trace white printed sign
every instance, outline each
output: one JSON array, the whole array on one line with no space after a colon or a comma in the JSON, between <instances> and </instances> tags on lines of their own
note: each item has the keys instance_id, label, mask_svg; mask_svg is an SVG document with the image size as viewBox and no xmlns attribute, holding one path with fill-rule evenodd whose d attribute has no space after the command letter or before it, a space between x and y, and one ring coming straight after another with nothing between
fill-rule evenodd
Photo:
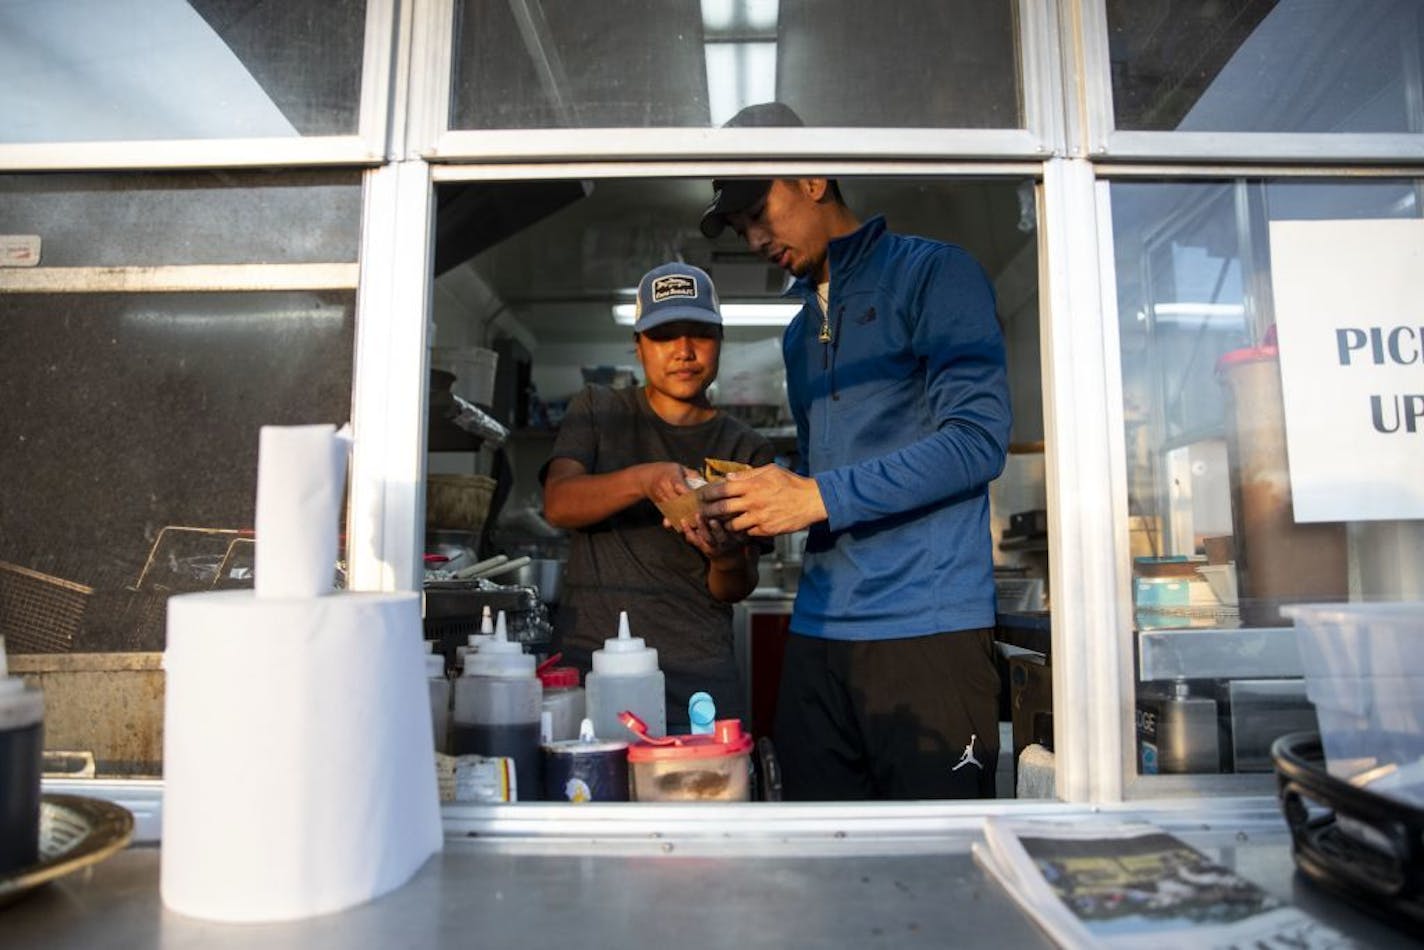
<instances>
[{"instance_id":1,"label":"white printed sign","mask_svg":"<svg viewBox=\"0 0 1424 950\"><path fill-rule=\"evenodd\" d=\"M1424 219L1379 219L1375 220L1279 221L1270 222L1271 278L1275 303L1294 517L1299 522L1424 519Z\"/></svg>"}]
</instances>

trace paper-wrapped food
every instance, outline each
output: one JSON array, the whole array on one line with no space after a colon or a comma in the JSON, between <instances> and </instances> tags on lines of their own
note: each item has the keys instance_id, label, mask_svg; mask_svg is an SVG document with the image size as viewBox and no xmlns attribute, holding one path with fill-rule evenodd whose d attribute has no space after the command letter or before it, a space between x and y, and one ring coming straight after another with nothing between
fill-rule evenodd
<instances>
[{"instance_id":1,"label":"paper-wrapped food","mask_svg":"<svg viewBox=\"0 0 1424 950\"><path fill-rule=\"evenodd\" d=\"M668 521L679 529L696 518L700 502L700 490L708 484L723 480L728 473L750 469L750 465L739 462L705 457L701 477L691 476L684 479L689 491L667 500L657 502L657 507Z\"/></svg>"}]
</instances>

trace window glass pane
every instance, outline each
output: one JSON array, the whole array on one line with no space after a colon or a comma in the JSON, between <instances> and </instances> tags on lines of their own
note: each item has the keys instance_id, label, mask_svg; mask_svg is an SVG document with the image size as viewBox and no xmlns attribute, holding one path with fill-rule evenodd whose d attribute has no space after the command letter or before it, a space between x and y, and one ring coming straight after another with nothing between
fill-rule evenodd
<instances>
[{"instance_id":1,"label":"window glass pane","mask_svg":"<svg viewBox=\"0 0 1424 950\"><path fill-rule=\"evenodd\" d=\"M810 126L1021 128L1013 3L917 0L878 5L841 0L627 0L592 4L576 0L460 0L457 10L451 127L461 129L716 126L747 104L775 99L789 104Z\"/></svg>"},{"instance_id":2,"label":"window glass pane","mask_svg":"<svg viewBox=\"0 0 1424 950\"><path fill-rule=\"evenodd\" d=\"M351 134L357 132L366 7L362 0L47 0L0 3L0 134L0 143L36 142L288 137Z\"/></svg>"},{"instance_id":3,"label":"window glass pane","mask_svg":"<svg viewBox=\"0 0 1424 950\"><path fill-rule=\"evenodd\" d=\"M162 695L155 661L164 644L165 598L171 593L250 584L259 426L341 421L349 417L355 294L347 291L229 294L0 294L0 324L7 343L0 351L0 484L0 626L17 672L37 677L47 694L46 748L93 753L99 772L152 774L158 770ZM93 656L111 653L138 654L129 658Z\"/></svg>"},{"instance_id":4,"label":"window glass pane","mask_svg":"<svg viewBox=\"0 0 1424 950\"><path fill-rule=\"evenodd\" d=\"M1424 7L1413 0L1241 0L1224 4L1216 0L1108 0L1107 6L1115 124L1119 130L1192 131L1391 133L1424 131L1424 97L1421 93L1421 59L1424 55Z\"/></svg>"},{"instance_id":5,"label":"window glass pane","mask_svg":"<svg viewBox=\"0 0 1424 950\"><path fill-rule=\"evenodd\" d=\"M0 201L6 234L36 235L41 239L40 266L134 266L138 265L348 262L357 260L361 190L358 172L286 172L277 173L176 173L172 174L0 176Z\"/></svg>"},{"instance_id":6,"label":"window glass pane","mask_svg":"<svg viewBox=\"0 0 1424 950\"><path fill-rule=\"evenodd\" d=\"M1112 188L1139 672L1139 766L1143 772L1270 771L1269 743L1282 733L1315 728L1290 606L1297 603L1419 600L1424 594L1424 497L1416 475L1424 465L1424 333L1417 318L1424 230L1420 181L1239 181L1119 184Z\"/></svg>"}]
</instances>

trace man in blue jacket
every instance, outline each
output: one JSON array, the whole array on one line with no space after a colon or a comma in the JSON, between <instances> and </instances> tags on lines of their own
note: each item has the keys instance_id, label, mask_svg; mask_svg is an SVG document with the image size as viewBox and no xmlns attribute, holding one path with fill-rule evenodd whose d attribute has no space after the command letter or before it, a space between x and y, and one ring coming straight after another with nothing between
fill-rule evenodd
<instances>
[{"instance_id":1,"label":"man in blue jacket","mask_svg":"<svg viewBox=\"0 0 1424 950\"><path fill-rule=\"evenodd\" d=\"M737 531L763 537L810 528L779 693L775 734L786 796L793 799L904 799L993 797L998 747L998 690L993 641L995 608L987 485L1003 468L1011 421L1003 343L992 288L980 266L961 247L889 232L882 217L861 223L843 202L833 180L714 181L717 197L702 218L702 232L712 238L730 224L752 249L791 273L804 304L782 338L789 400L798 431L798 472L771 465L732 476L709 491L703 512Z\"/></svg>"}]
</instances>

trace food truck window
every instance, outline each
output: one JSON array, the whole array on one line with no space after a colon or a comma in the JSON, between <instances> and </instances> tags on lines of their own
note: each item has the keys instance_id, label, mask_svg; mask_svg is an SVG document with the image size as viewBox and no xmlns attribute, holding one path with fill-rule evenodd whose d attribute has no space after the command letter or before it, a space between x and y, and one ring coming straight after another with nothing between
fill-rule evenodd
<instances>
[{"instance_id":1,"label":"food truck window","mask_svg":"<svg viewBox=\"0 0 1424 950\"><path fill-rule=\"evenodd\" d=\"M1424 35L1418 4L1349 0L1325 4L1294 0L1234 4L1230 17L1222 16L1217 0L1108 0L1106 5L1115 126L1122 131L1318 133L1418 132L1419 128L1419 75Z\"/></svg>"},{"instance_id":2,"label":"food truck window","mask_svg":"<svg viewBox=\"0 0 1424 950\"><path fill-rule=\"evenodd\" d=\"M1137 672L1137 765L1141 773L1270 772L1270 743L1282 734L1325 726L1332 711L1311 702L1306 689L1308 628L1292 621L1291 604L1418 599L1424 580L1424 498L1417 475L1424 460L1424 402L1420 382L1424 341L1417 317L1424 232L1420 181L1384 180L1339 183L1281 180L1239 180L1205 183L1117 182L1111 190L1123 380Z\"/></svg>"},{"instance_id":3,"label":"food truck window","mask_svg":"<svg viewBox=\"0 0 1424 950\"><path fill-rule=\"evenodd\" d=\"M35 265L0 267L0 406L0 484L0 627L11 668L45 690L48 770L105 776L149 776L161 773L165 598L172 593L250 585L258 426L346 420L350 415L360 183L357 173L272 173L12 176L0 179L0 216L6 221L8 262L24 256Z\"/></svg>"},{"instance_id":4,"label":"food truck window","mask_svg":"<svg viewBox=\"0 0 1424 950\"><path fill-rule=\"evenodd\" d=\"M843 0L631 0L594 4L571 0L459 0L455 5L455 47L450 126L455 129L704 127L723 124L743 103L778 99L789 104L812 126L899 128L1023 128L1014 2L907 0L879 5ZM897 68L886 70L886 57L893 55Z\"/></svg>"},{"instance_id":5,"label":"food truck window","mask_svg":"<svg viewBox=\"0 0 1424 950\"><path fill-rule=\"evenodd\" d=\"M477 632L482 608L505 609L509 632L536 653L550 652L570 535L545 522L539 476L568 403L588 382L628 388L643 384L630 326L634 288L647 269L675 259L702 267L715 283L727 322L720 372L711 392L716 405L767 435L784 464L795 461L795 427L787 404L780 337L796 306L787 307L785 273L747 248L730 229L714 241L702 236L697 223L712 191L707 180L641 179L446 182L437 186L434 311L427 500L426 634L456 670L468 634ZM1014 418L1009 462L991 493L994 556L1005 645L1034 679L1022 715L1009 716L1010 670L1004 659L1000 796L1013 796L1013 754L1034 740L1033 728L1051 729L1051 699L1046 688L1049 585L1039 346L1037 236L1032 182L1018 179L976 180L882 179L854 177L839 181L848 205L864 218L882 212L893 229L960 244L978 258L994 283L1007 350ZM735 609L733 629L748 729L758 738L770 733L790 609L799 578L804 532L780 537L761 559L759 588ZM452 426L462 403L485 409L510 434L493 440L475 426ZM457 578L460 569L501 557L530 563L481 583ZM446 500L465 490L480 504L464 508Z\"/></svg>"},{"instance_id":6,"label":"food truck window","mask_svg":"<svg viewBox=\"0 0 1424 950\"><path fill-rule=\"evenodd\" d=\"M140 140L289 138L357 133L366 15L366 0L289 0L285 2L240 3L229 0L118 0L96 4L86 0L57 0L40 4L0 4L0 58L14 80L0 94L0 143Z\"/></svg>"}]
</instances>

